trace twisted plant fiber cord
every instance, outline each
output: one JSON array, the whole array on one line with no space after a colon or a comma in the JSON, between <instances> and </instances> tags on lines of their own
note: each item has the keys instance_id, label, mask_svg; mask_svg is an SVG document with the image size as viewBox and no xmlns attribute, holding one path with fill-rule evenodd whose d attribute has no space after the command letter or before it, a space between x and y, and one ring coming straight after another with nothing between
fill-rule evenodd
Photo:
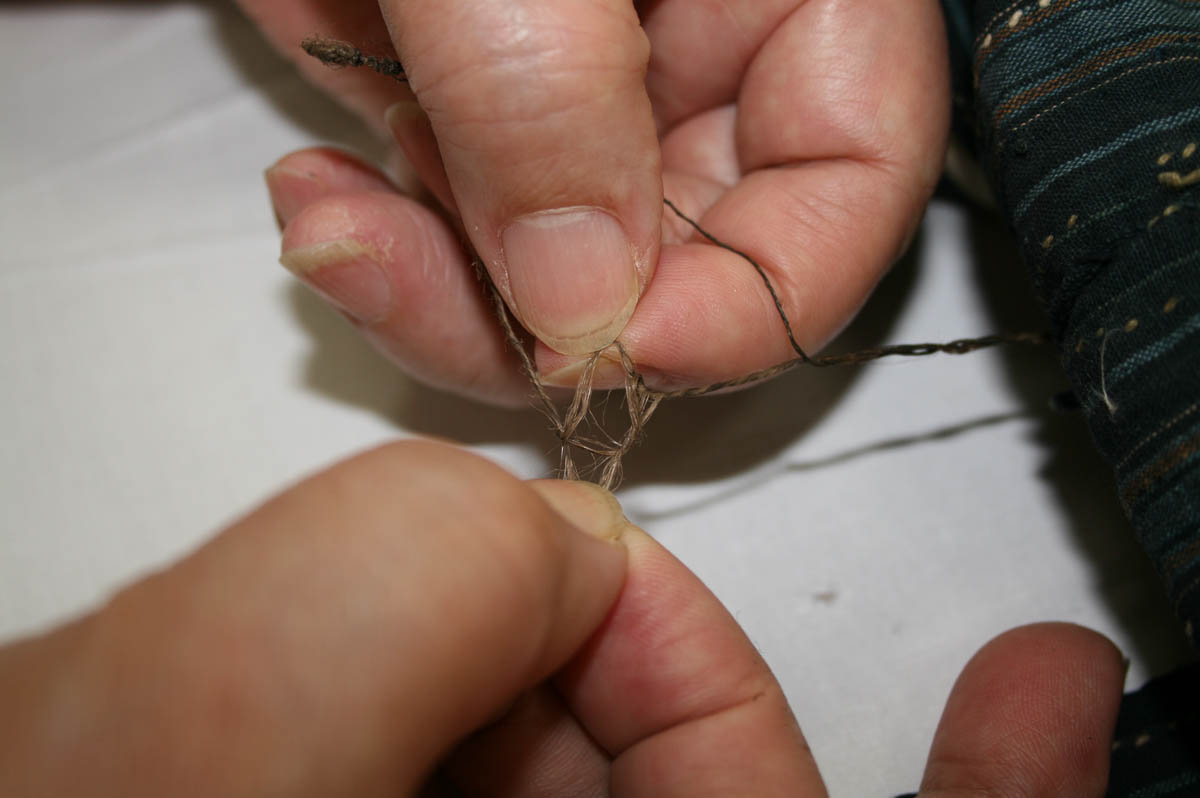
<instances>
[{"instance_id":1,"label":"twisted plant fiber cord","mask_svg":"<svg viewBox=\"0 0 1200 798\"><path fill-rule=\"evenodd\" d=\"M541 411L546 415L561 443L559 476L567 480L593 476L599 485L612 490L620 481L623 457L636 445L652 415L663 400L700 396L773 378L801 365L820 367L860 364L892 356L926 356L939 353L963 354L1003 344L1045 344L1049 339L1048 333L1004 333L940 343L894 344L831 355L809 356L799 344L781 300L765 269L752 256L713 236L666 197L663 204L712 244L735 254L754 268L770 295L796 357L750 374L698 387L666 392L649 389L621 341L613 342L625 372L624 400L629 425L619 437L608 432L593 410L593 377L603 351L593 352L585 362L572 399L564 411L549 394L506 303L478 258L475 262L476 274L487 290L506 341L518 357ZM305 39L301 46L308 54L333 67L366 67L402 82L408 82L401 63L393 59L366 55L350 43L314 36ZM591 467L581 470L575 461L578 452L593 460Z\"/></svg>"}]
</instances>

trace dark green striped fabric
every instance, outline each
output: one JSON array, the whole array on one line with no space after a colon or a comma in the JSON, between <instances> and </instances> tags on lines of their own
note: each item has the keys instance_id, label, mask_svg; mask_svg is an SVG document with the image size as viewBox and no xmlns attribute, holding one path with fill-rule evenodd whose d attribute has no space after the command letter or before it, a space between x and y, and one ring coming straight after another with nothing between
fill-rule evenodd
<instances>
[{"instance_id":1,"label":"dark green striped fabric","mask_svg":"<svg viewBox=\"0 0 1200 798\"><path fill-rule=\"evenodd\" d=\"M1194 646L1200 629L1200 0L943 0L952 47L955 132L975 150L1020 246L1030 276L1049 315L1064 366L1098 448L1114 469L1117 493ZM1200 669L1192 666L1125 697L1114 747L1109 795L1114 798L1200 796Z\"/></svg>"},{"instance_id":2,"label":"dark green striped fabric","mask_svg":"<svg viewBox=\"0 0 1200 798\"><path fill-rule=\"evenodd\" d=\"M1185 796L1200 796L1200 768L1196 765L1200 752L1200 667L1192 666L1156 680L1124 699L1115 734L1108 793L1115 798L1181 798Z\"/></svg>"},{"instance_id":3,"label":"dark green striped fabric","mask_svg":"<svg viewBox=\"0 0 1200 798\"><path fill-rule=\"evenodd\" d=\"M1066 371L1080 400L1098 448L1114 467L1120 497L1146 550L1157 567L1190 638L1200 623L1200 204L1200 0L977 0L973 9L951 3L952 31L972 30L970 45L960 41L959 64L970 64L971 74L958 82L973 94L975 142L999 201L1015 232L1036 288L1050 316Z\"/></svg>"}]
</instances>

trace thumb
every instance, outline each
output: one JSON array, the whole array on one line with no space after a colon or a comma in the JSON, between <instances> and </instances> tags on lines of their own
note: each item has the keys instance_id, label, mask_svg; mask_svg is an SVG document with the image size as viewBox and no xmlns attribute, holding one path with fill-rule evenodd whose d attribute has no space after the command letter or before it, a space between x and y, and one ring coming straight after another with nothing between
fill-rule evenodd
<instances>
[{"instance_id":1,"label":"thumb","mask_svg":"<svg viewBox=\"0 0 1200 798\"><path fill-rule=\"evenodd\" d=\"M463 225L498 289L526 328L550 347L565 354L585 354L609 345L625 326L658 258L662 208L661 164L654 119L643 82L650 49L631 0L548 3L541 0L447 0L438 4L417 0L384 0L381 5L411 86L429 121ZM416 164L425 175L439 170Z\"/></svg>"},{"instance_id":2,"label":"thumb","mask_svg":"<svg viewBox=\"0 0 1200 798\"><path fill-rule=\"evenodd\" d=\"M991 641L973 657L955 683L935 736L922 785L921 798L971 798L985 794L1018 798L1099 798L1105 792L1113 732L1122 691L1123 667L1120 653L1105 637L1081 627L1058 623L1047 623L1017 628Z\"/></svg>"},{"instance_id":3,"label":"thumb","mask_svg":"<svg viewBox=\"0 0 1200 798\"><path fill-rule=\"evenodd\" d=\"M485 461L446 445L412 442L378 449L337 466L282 494L176 566L122 592L100 613L47 637L0 651L0 795L374 796L410 794L455 741L486 722L564 663L601 622L620 589L625 569L624 548L611 542L625 523L615 503L596 502L590 490L573 502L566 482L552 506L532 488Z\"/></svg>"}]
</instances>

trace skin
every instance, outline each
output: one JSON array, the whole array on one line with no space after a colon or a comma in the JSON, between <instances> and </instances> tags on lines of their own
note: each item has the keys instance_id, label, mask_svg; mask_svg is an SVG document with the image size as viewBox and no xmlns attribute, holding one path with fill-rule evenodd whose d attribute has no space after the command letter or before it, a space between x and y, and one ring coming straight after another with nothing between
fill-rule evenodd
<instances>
[{"instance_id":1,"label":"skin","mask_svg":"<svg viewBox=\"0 0 1200 798\"><path fill-rule=\"evenodd\" d=\"M476 456L441 443L407 441L351 458L295 486L224 531L188 558L119 592L106 606L62 628L0 649L0 791L8 795L395 796L825 796L820 774L776 679L727 611L682 564L623 518L614 497L590 485L557 481L524 483ZM1009 631L975 654L953 688L929 755L922 795L961 798L1102 796L1123 674L1121 658L1111 643L1093 632L1065 624L1043 624Z\"/></svg>"},{"instance_id":2,"label":"skin","mask_svg":"<svg viewBox=\"0 0 1200 798\"><path fill-rule=\"evenodd\" d=\"M474 280L463 234L533 338L538 369L552 382L572 386L580 357L619 338L653 388L679 388L739 376L788 358L791 353L766 288L745 262L703 241L662 206L663 193L712 233L755 256L766 267L803 346L815 350L838 332L911 239L943 163L949 105L944 30L936 0L590 0L560 4L539 0L241 0L273 43L307 75L393 141L403 156L403 190L323 149L285 156L266 175L285 234L284 255L300 250L298 274L355 321L372 341L413 375L434 385L501 404L520 404L527 392ZM597 208L625 232L636 272L628 319L619 313L604 327L622 258L610 250L590 259L582 236L538 249L531 260L515 256L514 220L526 215L579 207ZM297 44L312 32L349 40L374 53L399 55L408 73L408 87L361 69L329 70L301 53ZM336 275L337 259L313 260L311 247L332 241L355 242L379 270L349 300ZM620 385L620 370L610 365L600 372L599 385ZM575 338L556 334L567 328L593 331Z\"/></svg>"},{"instance_id":3,"label":"skin","mask_svg":"<svg viewBox=\"0 0 1200 798\"><path fill-rule=\"evenodd\" d=\"M848 319L911 235L940 165L946 106L940 21L933 0L696 0L541 2L530 0L338 0L245 0L244 5L283 50L315 31L384 51L392 45L408 67L412 90L359 73L300 67L397 142L410 170L406 193L372 167L325 148L288 155L266 174L284 234L284 261L402 365L431 383L504 404L524 394L458 245L463 231L531 333L539 366L565 383L580 352L620 338L654 384L668 387L736 376L787 356L763 287L725 254L700 243L661 210L662 190L714 233L752 252L768 267L806 346L821 344ZM776 679L725 609L677 560L623 518L613 496L578 482L522 483L489 463L445 444L411 442L383 447L333 467L280 495L174 566L126 588L100 609L64 627L0 648L0 794L272 796L823 796L820 774ZM1017 629L989 643L966 665L948 700L921 786L927 796L1100 796L1121 688L1122 662L1111 642L1077 626L1049 624ZM593 207L624 231L634 268L632 314L574 338L550 328L594 313L587 300L612 287L605 258L533 281L518 271L505 232L524 214Z\"/></svg>"}]
</instances>

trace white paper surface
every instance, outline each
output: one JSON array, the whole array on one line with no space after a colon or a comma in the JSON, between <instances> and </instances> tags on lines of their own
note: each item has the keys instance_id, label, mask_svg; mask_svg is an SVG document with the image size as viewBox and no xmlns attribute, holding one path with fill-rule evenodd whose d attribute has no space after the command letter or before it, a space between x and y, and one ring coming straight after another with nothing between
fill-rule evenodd
<instances>
[{"instance_id":1,"label":"white paper surface","mask_svg":"<svg viewBox=\"0 0 1200 798\"><path fill-rule=\"evenodd\" d=\"M83 611L128 580L184 554L237 515L300 476L371 444L414 433L453 437L528 478L546 474L553 443L539 415L498 411L434 393L399 374L276 264L278 240L260 171L289 149L328 141L370 152L375 145L335 105L299 80L227 3L90 3L6 4L0 10L0 341L0 638L14 638ZM885 796L916 787L941 706L959 668L983 642L1012 626L1047 619L1071 620L1104 631L1132 658L1130 687L1169 667L1184 652L1181 635L1116 503L1109 473L1092 453L1081 417L1045 412L1046 398L1065 387L1050 352L1011 350L791 374L767 386L732 396L668 404L654 418L620 495L630 515L697 571L743 624L786 688L834 796ZM1025 292L1023 268L998 225L935 203L913 255L897 268L837 348L903 341L940 340L1043 325Z\"/></svg>"}]
</instances>

